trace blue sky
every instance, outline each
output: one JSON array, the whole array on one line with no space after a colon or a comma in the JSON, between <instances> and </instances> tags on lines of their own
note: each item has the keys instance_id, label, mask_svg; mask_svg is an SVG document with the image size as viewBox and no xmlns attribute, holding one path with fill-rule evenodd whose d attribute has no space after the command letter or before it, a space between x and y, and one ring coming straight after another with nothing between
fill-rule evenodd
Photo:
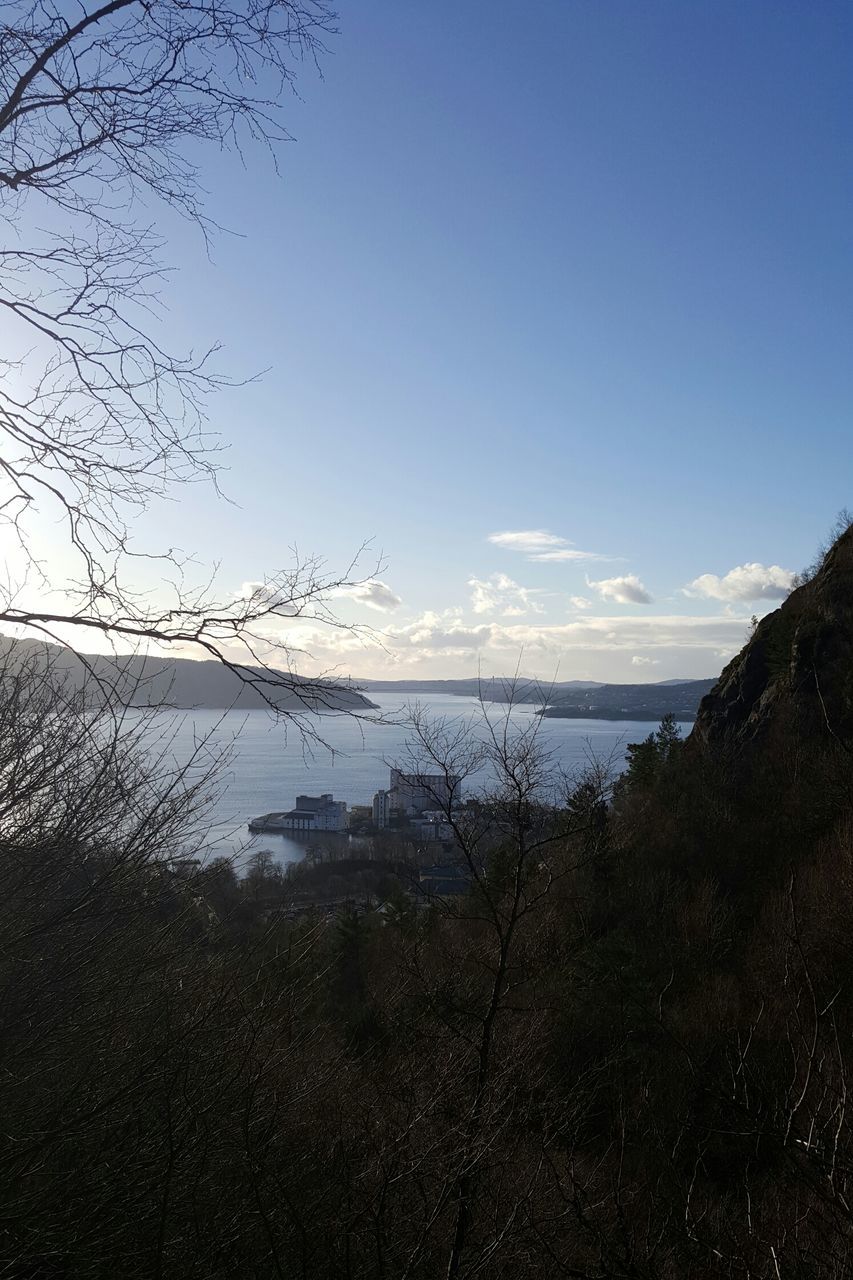
<instances>
[{"instance_id":1,"label":"blue sky","mask_svg":"<svg viewBox=\"0 0 853 1280\"><path fill-rule=\"evenodd\" d=\"M153 514L138 532L194 549L228 584L260 579L283 563L293 542L340 565L367 538L384 556L383 591L339 602L343 617L370 622L384 633L385 649L357 647L344 635L298 632L320 663L363 676L454 676L521 668L542 676L628 680L713 675L744 640L749 615L772 608L851 494L853 234L853 9L848 2L563 0L527 5L362 0L342 8L321 79L306 65L288 115L296 141L282 150L278 178L262 155L203 157L209 211L228 228L208 258L194 229L163 220L175 264L167 326L173 339L223 343L223 364L237 376L267 370L260 382L219 396L213 420L231 446L223 483L236 508L201 490ZM582 550L590 559L542 554Z\"/></svg>"}]
</instances>

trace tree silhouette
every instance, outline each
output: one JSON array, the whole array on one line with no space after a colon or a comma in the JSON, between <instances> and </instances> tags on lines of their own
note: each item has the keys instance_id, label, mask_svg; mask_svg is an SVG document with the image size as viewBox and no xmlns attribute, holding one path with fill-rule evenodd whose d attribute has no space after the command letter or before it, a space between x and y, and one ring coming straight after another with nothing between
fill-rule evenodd
<instances>
[{"instance_id":1,"label":"tree silhouette","mask_svg":"<svg viewBox=\"0 0 853 1280\"><path fill-rule=\"evenodd\" d=\"M23 0L5 6L0 34L0 212L8 228L0 254L0 309L6 321L4 382L0 390L0 516L23 552L24 570L10 574L0 604L0 620L52 635L65 624L127 643L179 645L226 661L242 677L293 690L292 667L300 656L275 634L282 619L307 618L322 625L339 626L329 599L354 582L358 557L342 572L330 572L320 558L293 550L289 565L240 592L216 590L210 581L192 582L187 559L174 549L139 551L131 541L132 521L153 502L202 480L216 485L219 441L207 424L208 398L227 380L214 364L215 351L174 353L163 342L156 316L164 278L162 240L143 212L148 202L164 202L209 235L216 225L202 207L196 144L208 142L238 152L258 141L272 151L287 137L281 101L299 61L316 60L335 19L325 0L197 0L123 0L74 6ZM35 522L60 518L74 563L74 586L53 581L38 561L32 540ZM132 589L140 558L158 560L166 583L154 600ZM46 590L63 585L68 605L49 607Z\"/></svg>"}]
</instances>

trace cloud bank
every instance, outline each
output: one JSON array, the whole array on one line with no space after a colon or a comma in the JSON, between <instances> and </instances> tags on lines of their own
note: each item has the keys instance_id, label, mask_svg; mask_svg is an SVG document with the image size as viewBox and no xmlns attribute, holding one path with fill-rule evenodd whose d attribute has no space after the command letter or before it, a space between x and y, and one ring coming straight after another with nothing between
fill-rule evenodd
<instances>
[{"instance_id":1,"label":"cloud bank","mask_svg":"<svg viewBox=\"0 0 853 1280\"><path fill-rule=\"evenodd\" d=\"M633 667L658 664L658 650L700 650L723 655L739 649L746 639L748 620L728 615L705 617L684 615L612 617L586 616L556 626L541 622L505 623L494 621L470 624L455 608L441 612L427 611L407 623L386 627L382 632L381 666L427 662L434 657L443 663L453 656L469 660L488 653L495 666L513 667L523 651L525 661L547 672L564 658L576 664L579 654L623 654ZM288 628L283 640L325 662L355 661L354 666L361 666L369 653L378 653L377 646L354 633L324 629L306 624Z\"/></svg>"},{"instance_id":2,"label":"cloud bank","mask_svg":"<svg viewBox=\"0 0 853 1280\"><path fill-rule=\"evenodd\" d=\"M685 595L702 597L731 602L749 602L764 599L784 599L792 588L794 576L792 572L777 565L765 566L761 563L753 562L735 567L722 577L712 574L701 574L684 589Z\"/></svg>"}]
</instances>

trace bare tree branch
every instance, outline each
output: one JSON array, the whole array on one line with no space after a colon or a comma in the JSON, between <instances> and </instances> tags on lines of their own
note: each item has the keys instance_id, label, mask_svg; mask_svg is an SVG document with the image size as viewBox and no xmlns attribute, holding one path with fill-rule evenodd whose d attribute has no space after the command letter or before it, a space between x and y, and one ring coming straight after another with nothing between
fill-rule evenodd
<instances>
[{"instance_id":1,"label":"bare tree branch","mask_svg":"<svg viewBox=\"0 0 853 1280\"><path fill-rule=\"evenodd\" d=\"M250 598L217 599L210 585L187 585L189 560L174 548L141 553L131 541L131 522L152 503L203 480L216 486L220 440L207 423L209 395L230 381L212 364L217 346L177 355L159 336L164 243L141 213L145 200L160 200L195 222L206 237L215 225L203 209L194 147L199 141L238 151L255 141L272 150L288 138L281 107L299 61L318 59L335 19L325 0L116 0L102 5L76 4L20 0L5 7L0 32L0 213L8 228L0 256L0 309L8 334L0 399L0 517L37 573L0 601L0 621L47 632L59 624L110 635L115 641L179 645L222 660L243 680L258 684L257 668L273 670L272 684L291 685L297 650L273 634L281 619L305 619L340 628L329 600L358 579L355 562L342 573L329 573L318 558L295 555L290 565L260 584ZM79 571L72 583L57 584L36 562L33 523L46 515L60 518ZM154 601L132 589L134 563L139 557L160 560L172 577ZM61 588L73 607L48 607L32 578L43 588Z\"/></svg>"}]
</instances>

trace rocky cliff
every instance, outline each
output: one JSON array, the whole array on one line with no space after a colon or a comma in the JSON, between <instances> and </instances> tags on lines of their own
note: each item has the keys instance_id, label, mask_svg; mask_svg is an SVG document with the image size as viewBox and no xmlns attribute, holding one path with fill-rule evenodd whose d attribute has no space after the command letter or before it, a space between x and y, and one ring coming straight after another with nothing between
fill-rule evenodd
<instances>
[{"instance_id":1,"label":"rocky cliff","mask_svg":"<svg viewBox=\"0 0 853 1280\"><path fill-rule=\"evenodd\" d=\"M781 607L761 620L742 652L727 666L711 692L702 700L690 741L696 746L746 749L768 739L834 741L848 748L853 741L853 525L834 542L813 576L790 594Z\"/></svg>"}]
</instances>

